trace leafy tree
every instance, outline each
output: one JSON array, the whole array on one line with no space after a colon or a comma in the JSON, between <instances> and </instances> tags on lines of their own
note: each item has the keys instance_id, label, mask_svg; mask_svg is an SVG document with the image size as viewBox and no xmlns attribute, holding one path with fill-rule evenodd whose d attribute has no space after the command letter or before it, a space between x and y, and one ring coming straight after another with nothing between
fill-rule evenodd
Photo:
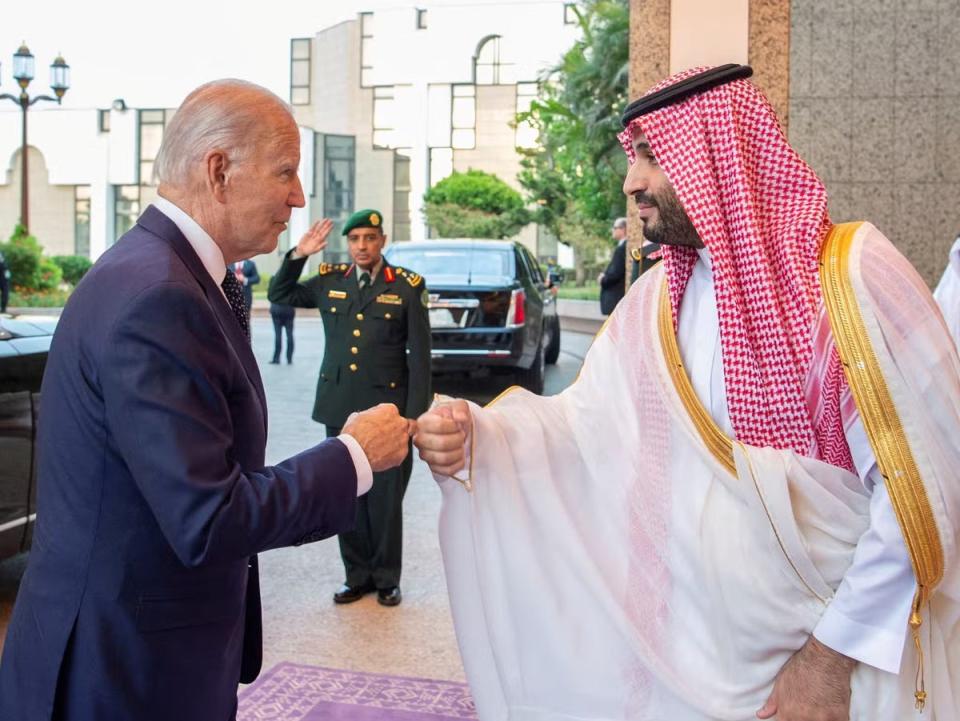
<instances>
[{"instance_id":1,"label":"leafy tree","mask_svg":"<svg viewBox=\"0 0 960 721\"><path fill-rule=\"evenodd\" d=\"M472 169L464 173L455 172L429 189L424 196L424 212L427 222L440 237L452 237L507 238L515 235L531 220L521 194L495 175Z\"/></svg>"},{"instance_id":2,"label":"leafy tree","mask_svg":"<svg viewBox=\"0 0 960 721\"><path fill-rule=\"evenodd\" d=\"M574 8L581 28L581 37L559 62L541 77L539 97L532 102L530 110L517 116L517 122L530 123L538 132L540 149L519 151L524 155L519 180L535 207L534 218L574 249L578 285L583 283L585 261L590 261L599 250L609 246L608 228L613 219L623 214L625 206L621 188L626 171L626 159L616 137L620 129L619 119L628 97L629 43L629 9L627 0L581 0Z\"/></svg>"}]
</instances>

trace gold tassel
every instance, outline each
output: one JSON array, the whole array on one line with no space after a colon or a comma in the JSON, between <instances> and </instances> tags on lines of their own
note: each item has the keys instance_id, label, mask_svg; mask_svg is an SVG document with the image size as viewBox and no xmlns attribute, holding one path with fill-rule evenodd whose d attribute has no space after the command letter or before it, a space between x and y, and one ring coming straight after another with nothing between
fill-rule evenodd
<instances>
[{"instance_id":1,"label":"gold tassel","mask_svg":"<svg viewBox=\"0 0 960 721\"><path fill-rule=\"evenodd\" d=\"M917 652L918 664L915 682L915 707L921 714L924 709L927 695L925 690L924 667L924 657L921 640L920 631L923 620L921 614L921 609L924 604L926 595L925 589L920 585L916 593L909 623Z\"/></svg>"}]
</instances>

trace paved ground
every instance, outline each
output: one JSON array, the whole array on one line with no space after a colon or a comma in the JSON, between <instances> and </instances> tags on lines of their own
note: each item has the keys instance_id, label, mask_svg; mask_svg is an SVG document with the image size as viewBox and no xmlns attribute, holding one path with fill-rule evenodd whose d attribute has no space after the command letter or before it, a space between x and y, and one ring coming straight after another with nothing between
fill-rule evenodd
<instances>
[{"instance_id":1,"label":"paved ground","mask_svg":"<svg viewBox=\"0 0 960 721\"><path fill-rule=\"evenodd\" d=\"M463 681L463 673L452 628L436 533L440 494L426 466L417 459L405 502L403 605L390 609L380 607L372 595L350 606L334 606L330 595L342 580L342 568L335 538L298 548L275 550L261 555L261 582L264 612L264 668L283 660L384 673ZM272 350L272 327L268 318L253 319L253 343L262 369L270 413L270 429L266 461L273 464L323 438L323 428L309 420L315 381L324 345L319 318L296 318L294 365L268 365ZM547 369L546 394L557 393L573 381L593 336L564 332L559 363ZM0 636L4 631L26 560L25 555L0 563ZM490 400L503 388L502 383L487 380L444 382L437 390L483 402Z\"/></svg>"}]
</instances>

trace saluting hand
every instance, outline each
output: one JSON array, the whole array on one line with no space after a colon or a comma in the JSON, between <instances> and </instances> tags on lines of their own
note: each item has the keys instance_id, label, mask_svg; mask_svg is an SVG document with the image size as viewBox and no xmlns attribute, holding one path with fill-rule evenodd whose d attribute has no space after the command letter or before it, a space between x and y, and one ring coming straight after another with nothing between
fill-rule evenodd
<instances>
[{"instance_id":1,"label":"saluting hand","mask_svg":"<svg viewBox=\"0 0 960 721\"><path fill-rule=\"evenodd\" d=\"M368 410L352 414L341 431L350 435L359 443L374 473L398 466L406 458L410 438L417 430L416 421L409 420L400 415L396 407L389 403L382 403Z\"/></svg>"},{"instance_id":2,"label":"saluting hand","mask_svg":"<svg viewBox=\"0 0 960 721\"><path fill-rule=\"evenodd\" d=\"M324 249L327 244L327 238L333 227L333 222L329 219L325 218L314 223L301 238L296 247L296 253L302 257L312 255Z\"/></svg>"},{"instance_id":3,"label":"saluting hand","mask_svg":"<svg viewBox=\"0 0 960 721\"><path fill-rule=\"evenodd\" d=\"M468 404L462 398L438 405L420 416L417 422L418 429L413 442L418 448L421 459L427 463L436 475L450 476L465 468L466 458L465 446L470 437L472 420Z\"/></svg>"}]
</instances>

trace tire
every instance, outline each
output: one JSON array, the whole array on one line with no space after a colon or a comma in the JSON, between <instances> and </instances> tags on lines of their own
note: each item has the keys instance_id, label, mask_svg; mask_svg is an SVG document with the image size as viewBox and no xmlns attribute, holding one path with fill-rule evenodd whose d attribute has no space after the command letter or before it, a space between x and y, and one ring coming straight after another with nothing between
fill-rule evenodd
<instances>
[{"instance_id":1,"label":"tire","mask_svg":"<svg viewBox=\"0 0 960 721\"><path fill-rule=\"evenodd\" d=\"M542 342L537 351L532 364L529 369L518 369L516 375L516 380L517 384L538 395L542 395L544 388L544 376L545 372L544 353Z\"/></svg>"},{"instance_id":2,"label":"tire","mask_svg":"<svg viewBox=\"0 0 960 721\"><path fill-rule=\"evenodd\" d=\"M554 316L551 323L551 327L549 335L549 342L546 347L545 352L545 363L549 365L557 364L560 351L561 337L559 317Z\"/></svg>"}]
</instances>

